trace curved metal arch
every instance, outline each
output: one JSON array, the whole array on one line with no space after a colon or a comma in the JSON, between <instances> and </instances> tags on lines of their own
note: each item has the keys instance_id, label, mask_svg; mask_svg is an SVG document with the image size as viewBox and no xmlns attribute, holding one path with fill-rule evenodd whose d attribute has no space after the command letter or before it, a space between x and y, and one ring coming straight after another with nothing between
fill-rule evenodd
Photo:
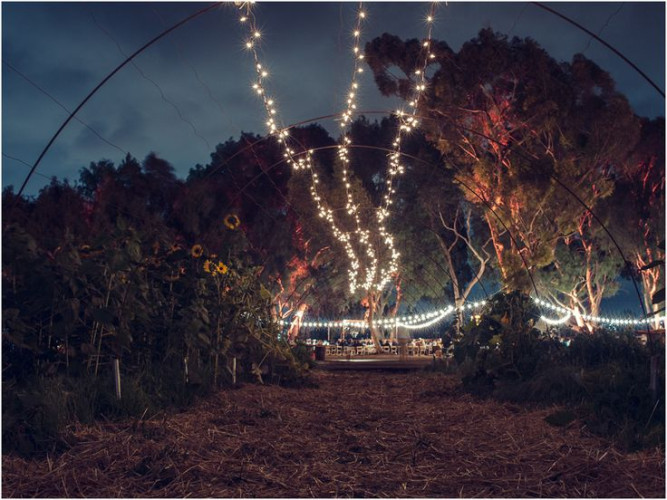
<instances>
[{"instance_id":1,"label":"curved metal arch","mask_svg":"<svg viewBox=\"0 0 667 500\"><path fill-rule=\"evenodd\" d=\"M192 20L224 3L222 2L216 2L190 15L163 31L134 52L129 56L96 85L69 115L49 141L33 165L26 177L17 194L17 199L21 196L27 184L43 158L60 134L78 112L93 96L102 87L119 71L134 58L160 39ZM16 201L10 210L10 215L16 205Z\"/></svg>"},{"instance_id":2,"label":"curved metal arch","mask_svg":"<svg viewBox=\"0 0 667 500\"><path fill-rule=\"evenodd\" d=\"M550 13L555 15L578 28L597 40L599 42L618 56L629 65L642 77L664 98L665 94L663 90L635 64L618 50L603 39L598 35L592 32L572 19L562 14L540 2L530 2L538 7L543 9Z\"/></svg>"}]
</instances>

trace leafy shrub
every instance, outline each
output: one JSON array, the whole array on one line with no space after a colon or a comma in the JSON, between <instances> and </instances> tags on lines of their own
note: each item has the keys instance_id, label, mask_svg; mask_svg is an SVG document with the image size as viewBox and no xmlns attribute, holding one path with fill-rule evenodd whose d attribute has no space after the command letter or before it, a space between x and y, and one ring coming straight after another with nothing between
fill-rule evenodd
<instances>
[{"instance_id":1,"label":"leafy shrub","mask_svg":"<svg viewBox=\"0 0 667 500\"><path fill-rule=\"evenodd\" d=\"M630 333L611 333L600 329L591 335L581 334L574 336L569 348L543 335L533 327L536 314L529 297L514 292L494 296L485 308L480 323L469 323L454 352L463 386L470 392L516 402L559 403L575 406L580 417L592 432L615 438L622 447L632 449L664 442L664 436L658 430L664 428L664 374L659 374L656 399L649 389L651 355L657 356L658 367L664 366L664 348L647 347L640 344Z\"/></svg>"},{"instance_id":2,"label":"leafy shrub","mask_svg":"<svg viewBox=\"0 0 667 500\"><path fill-rule=\"evenodd\" d=\"M463 337L454 349L454 357L459 365L464 386L483 392L493 391L495 380L525 381L533 377L542 365L548 364L549 360L558 355L562 348L557 342L545 338L533 326L538 316L538 312L530 297L517 292L506 294L497 294L485 305L479 323L471 322L465 327Z\"/></svg>"}]
</instances>

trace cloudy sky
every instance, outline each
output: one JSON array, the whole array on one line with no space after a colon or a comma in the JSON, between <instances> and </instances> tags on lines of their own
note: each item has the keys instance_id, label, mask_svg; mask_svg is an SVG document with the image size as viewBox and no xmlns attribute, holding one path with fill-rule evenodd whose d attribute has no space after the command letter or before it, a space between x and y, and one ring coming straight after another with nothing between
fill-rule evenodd
<instances>
[{"instance_id":1,"label":"cloudy sky","mask_svg":"<svg viewBox=\"0 0 667 500\"><path fill-rule=\"evenodd\" d=\"M197 163L206 164L215 145L243 132L265 133L262 107L250 89L254 63L243 47L243 29L238 22L238 8L229 2L205 13L152 46L114 76L86 105L56 140L24 192L35 195L51 176L76 180L81 167L104 158L118 163L127 152L142 160L151 150L172 163L181 178ZM193 3L114 3L2 2L2 185L20 187L30 166L73 108L125 57L171 25L210 4ZM282 123L290 124L342 111L352 66L350 55L351 36L357 3L259 2L254 9L262 31L262 58L271 73L266 87L276 99ZM620 91L627 95L637 114L650 117L664 116L665 102L658 92L615 54L572 25L530 3L442 2L438 8L433 37L447 42L455 50L485 27L513 36L532 37L556 59L566 61L580 51L611 73ZM601 36L632 61L664 91L665 61L665 2L578 2L547 4ZM424 37L427 3L370 2L364 6L368 14L362 37L363 43L385 32L407 38ZM396 104L378 95L369 71L361 81L359 110L392 110ZM336 122L321 120L321 124L337 134Z\"/></svg>"}]
</instances>

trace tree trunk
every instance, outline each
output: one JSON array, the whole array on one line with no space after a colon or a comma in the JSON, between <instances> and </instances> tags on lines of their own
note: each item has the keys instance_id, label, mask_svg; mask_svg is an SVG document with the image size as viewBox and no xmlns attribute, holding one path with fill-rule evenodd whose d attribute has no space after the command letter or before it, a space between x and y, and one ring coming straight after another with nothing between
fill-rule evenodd
<instances>
[{"instance_id":1,"label":"tree trunk","mask_svg":"<svg viewBox=\"0 0 667 500\"><path fill-rule=\"evenodd\" d=\"M504 281L507 277L507 273L504 266L503 251L504 253L504 244L500 240L500 236L498 233L497 229L491 219L491 216L488 212L485 217L490 231L493 246L496 253L498 265L502 276Z\"/></svg>"},{"instance_id":2,"label":"tree trunk","mask_svg":"<svg viewBox=\"0 0 667 500\"><path fill-rule=\"evenodd\" d=\"M641 272L641 276L643 289L643 299L647 313L655 312L660 309L660 304L652 304L652 297L659 288L662 281L661 276L662 266L658 266ZM647 249L647 258L645 261L642 255L637 252L635 256L635 262L638 269L646 265L656 259L664 259L664 255L660 252L654 257L650 249ZM659 321L660 314L656 314L652 319L653 326L656 330L660 328Z\"/></svg>"},{"instance_id":3,"label":"tree trunk","mask_svg":"<svg viewBox=\"0 0 667 500\"><path fill-rule=\"evenodd\" d=\"M375 309L379 303L379 297L377 297L375 293L369 292L367 297L369 306L368 321L369 328L371 332L371 337L377 352L381 352L381 346L379 338L379 332L377 328L373 325Z\"/></svg>"}]
</instances>

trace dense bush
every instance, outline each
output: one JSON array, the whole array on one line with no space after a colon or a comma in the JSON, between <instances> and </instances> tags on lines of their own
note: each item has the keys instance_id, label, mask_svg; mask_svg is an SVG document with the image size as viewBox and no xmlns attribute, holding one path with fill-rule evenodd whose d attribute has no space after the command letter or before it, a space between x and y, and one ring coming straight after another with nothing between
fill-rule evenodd
<instances>
[{"instance_id":1,"label":"dense bush","mask_svg":"<svg viewBox=\"0 0 667 500\"><path fill-rule=\"evenodd\" d=\"M621 445L630 449L664 442L664 373L659 373L656 396L649 390L651 357L657 357L657 366L664 367L664 346L642 346L631 333L599 331L575 336L568 348L534 328L537 311L530 298L517 292L495 295L486 306L478 323L470 322L454 352L463 386L471 392L517 402L563 403L576 407L581 418L592 432L616 438Z\"/></svg>"}]
</instances>

